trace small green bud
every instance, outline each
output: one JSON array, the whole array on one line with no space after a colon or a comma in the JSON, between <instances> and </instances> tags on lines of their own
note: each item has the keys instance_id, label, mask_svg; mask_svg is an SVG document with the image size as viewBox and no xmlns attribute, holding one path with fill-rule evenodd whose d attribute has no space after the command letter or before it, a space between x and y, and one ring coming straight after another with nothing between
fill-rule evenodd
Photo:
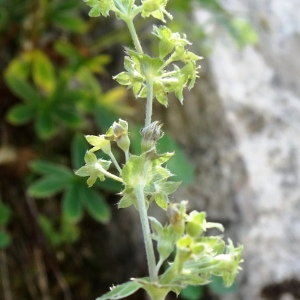
<instances>
[{"instance_id":1,"label":"small green bud","mask_svg":"<svg viewBox=\"0 0 300 300\"><path fill-rule=\"evenodd\" d=\"M130 140L128 136L128 124L125 120L119 119L119 122L114 122L112 126L110 127L105 136L105 139L112 141L116 141L117 144L119 148L120 148L125 152L129 151L130 144Z\"/></svg>"},{"instance_id":2,"label":"small green bud","mask_svg":"<svg viewBox=\"0 0 300 300\"><path fill-rule=\"evenodd\" d=\"M157 142L161 137L162 139L163 134L161 130L162 124L161 124L157 121L155 121L150 124L150 125L146 127L141 130L142 139L141 148L142 146L142 151L145 152L155 148Z\"/></svg>"},{"instance_id":3,"label":"small green bud","mask_svg":"<svg viewBox=\"0 0 300 300\"><path fill-rule=\"evenodd\" d=\"M185 227L185 223L186 209L187 201L181 201L181 203L170 203L167 210L167 215L170 223L174 228L177 234L180 236L184 233Z\"/></svg>"},{"instance_id":4,"label":"small green bud","mask_svg":"<svg viewBox=\"0 0 300 300\"><path fill-rule=\"evenodd\" d=\"M148 17L151 15L155 18L160 20L163 22L165 22L164 15L165 15L170 19L172 19L172 15L168 12L166 11L165 7L168 1L169 0L146 0L142 1L142 16L144 17Z\"/></svg>"},{"instance_id":5,"label":"small green bud","mask_svg":"<svg viewBox=\"0 0 300 300\"><path fill-rule=\"evenodd\" d=\"M205 216L206 216L205 212L200 212L194 211L190 213L187 219L187 221L186 230L189 235L193 237L198 237L202 234L205 229Z\"/></svg>"}]
</instances>

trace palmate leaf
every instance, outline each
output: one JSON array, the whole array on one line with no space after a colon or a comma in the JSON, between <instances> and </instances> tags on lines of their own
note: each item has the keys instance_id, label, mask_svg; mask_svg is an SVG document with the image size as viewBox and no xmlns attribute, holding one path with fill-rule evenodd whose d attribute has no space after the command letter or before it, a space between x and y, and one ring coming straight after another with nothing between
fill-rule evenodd
<instances>
[{"instance_id":1,"label":"palmate leaf","mask_svg":"<svg viewBox=\"0 0 300 300\"><path fill-rule=\"evenodd\" d=\"M141 284L135 281L131 281L119 285L112 288L111 291L96 299L97 300L113 300L122 299L131 295L141 288Z\"/></svg>"}]
</instances>

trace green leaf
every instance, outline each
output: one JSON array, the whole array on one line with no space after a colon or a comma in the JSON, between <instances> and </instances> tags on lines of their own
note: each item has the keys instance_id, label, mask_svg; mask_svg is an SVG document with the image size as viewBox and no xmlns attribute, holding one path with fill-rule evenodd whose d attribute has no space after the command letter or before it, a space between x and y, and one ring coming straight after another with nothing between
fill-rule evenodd
<instances>
[{"instance_id":1,"label":"green leaf","mask_svg":"<svg viewBox=\"0 0 300 300\"><path fill-rule=\"evenodd\" d=\"M127 282L117 286L113 287L111 291L96 299L97 300L113 300L122 299L131 295L137 291L141 286L141 284L135 281L130 281L132 282Z\"/></svg>"},{"instance_id":2,"label":"green leaf","mask_svg":"<svg viewBox=\"0 0 300 300\"><path fill-rule=\"evenodd\" d=\"M67 126L72 127L77 127L81 125L82 123L82 119L79 114L80 113L76 111L73 106L69 105L71 106L59 107L57 107L54 112L57 118L58 117L60 122L65 123Z\"/></svg>"},{"instance_id":3,"label":"green leaf","mask_svg":"<svg viewBox=\"0 0 300 300\"><path fill-rule=\"evenodd\" d=\"M67 187L70 182L69 178L62 178L58 176L48 176L43 178L36 181L29 186L29 193L32 197L39 198L44 198L52 196L60 192Z\"/></svg>"},{"instance_id":4,"label":"green leaf","mask_svg":"<svg viewBox=\"0 0 300 300\"><path fill-rule=\"evenodd\" d=\"M80 198L80 191L79 189L84 187L82 185L80 186L77 185L77 182L74 182L67 190L63 197L62 202L62 206L63 212L66 217L68 221L75 223L81 220L81 219L83 215L83 207L82 202Z\"/></svg>"},{"instance_id":5,"label":"green leaf","mask_svg":"<svg viewBox=\"0 0 300 300\"><path fill-rule=\"evenodd\" d=\"M110 178L106 178L105 181L96 181L95 186L96 187L100 188L106 191L116 193L120 192L122 188L123 187L121 183Z\"/></svg>"},{"instance_id":6,"label":"green leaf","mask_svg":"<svg viewBox=\"0 0 300 300\"><path fill-rule=\"evenodd\" d=\"M65 0L63 1L57 1L51 2L52 7L52 11L53 10L55 14L56 12L57 11L69 11L74 10L74 11L79 8L80 8L80 2L72 0Z\"/></svg>"},{"instance_id":7,"label":"green leaf","mask_svg":"<svg viewBox=\"0 0 300 300\"><path fill-rule=\"evenodd\" d=\"M240 18L235 18L229 22L228 27L229 32L231 33L233 37L236 41L238 45L238 46L242 47L248 44L255 44L258 42L258 38L257 34L254 29L248 21L244 19Z\"/></svg>"},{"instance_id":8,"label":"green leaf","mask_svg":"<svg viewBox=\"0 0 300 300\"><path fill-rule=\"evenodd\" d=\"M105 200L101 194L97 192L93 189L90 189L86 187L81 192L83 193L84 197L85 205L90 215L96 220L102 223L107 223L110 219L110 211L109 207L105 201Z\"/></svg>"},{"instance_id":9,"label":"green leaf","mask_svg":"<svg viewBox=\"0 0 300 300\"><path fill-rule=\"evenodd\" d=\"M83 165L85 164L84 159L84 157L89 147L89 146L86 140L82 134L78 133L77 133L74 137L71 144L72 161L72 165L74 169L78 169Z\"/></svg>"},{"instance_id":10,"label":"green leaf","mask_svg":"<svg viewBox=\"0 0 300 300\"><path fill-rule=\"evenodd\" d=\"M11 214L11 210L10 210L9 206L3 203L0 203L0 225L5 225L9 222Z\"/></svg>"},{"instance_id":11,"label":"green leaf","mask_svg":"<svg viewBox=\"0 0 300 300\"><path fill-rule=\"evenodd\" d=\"M164 182L160 184L160 191L161 191L168 195L174 193L177 189L181 183L182 182L178 182L168 181L169 182Z\"/></svg>"},{"instance_id":12,"label":"green leaf","mask_svg":"<svg viewBox=\"0 0 300 300\"><path fill-rule=\"evenodd\" d=\"M154 199L157 205L161 208L166 211L168 206L168 197L163 193L155 193L153 196Z\"/></svg>"},{"instance_id":13,"label":"green leaf","mask_svg":"<svg viewBox=\"0 0 300 300\"><path fill-rule=\"evenodd\" d=\"M31 161L30 164L30 168L35 172L42 175L51 175L60 177L71 178L73 175L69 169L62 165L53 163L48 161L42 160L36 159L38 160Z\"/></svg>"},{"instance_id":14,"label":"green leaf","mask_svg":"<svg viewBox=\"0 0 300 300\"><path fill-rule=\"evenodd\" d=\"M68 12L57 12L51 16L52 21L57 25L62 28L66 30L69 30L78 33L83 33L85 32L87 28L87 24L77 16Z\"/></svg>"},{"instance_id":15,"label":"green leaf","mask_svg":"<svg viewBox=\"0 0 300 300\"><path fill-rule=\"evenodd\" d=\"M29 122L33 117L35 112L35 107L30 105L22 104L17 104L10 109L7 115L7 119L11 124L18 125L25 124Z\"/></svg>"},{"instance_id":16,"label":"green leaf","mask_svg":"<svg viewBox=\"0 0 300 300\"><path fill-rule=\"evenodd\" d=\"M18 77L14 74L8 76L6 72L6 81L9 87L19 98L23 100L27 103L35 103L40 102L41 98L38 92L28 83L25 80Z\"/></svg>"},{"instance_id":17,"label":"green leaf","mask_svg":"<svg viewBox=\"0 0 300 300\"><path fill-rule=\"evenodd\" d=\"M198 300L202 298L204 290L202 286L188 286L182 290L180 294L180 298L184 299L185 300Z\"/></svg>"},{"instance_id":18,"label":"green leaf","mask_svg":"<svg viewBox=\"0 0 300 300\"><path fill-rule=\"evenodd\" d=\"M3 231L0 231L0 250L5 248L8 247L11 242L11 236L7 233Z\"/></svg>"},{"instance_id":19,"label":"green leaf","mask_svg":"<svg viewBox=\"0 0 300 300\"><path fill-rule=\"evenodd\" d=\"M79 51L75 46L68 42L64 41L60 41L55 44L55 50L60 54L66 57L67 59L72 60L78 60L82 57Z\"/></svg>"},{"instance_id":20,"label":"green leaf","mask_svg":"<svg viewBox=\"0 0 300 300\"><path fill-rule=\"evenodd\" d=\"M131 206L132 205L137 206L136 203L137 203L136 198L134 193L130 193L125 195L124 195L121 199L118 204L118 208L126 208Z\"/></svg>"},{"instance_id":21,"label":"green leaf","mask_svg":"<svg viewBox=\"0 0 300 300\"><path fill-rule=\"evenodd\" d=\"M209 285L210 288L214 294L222 296L222 295L226 295L234 293L237 289L237 285L235 281L230 287L226 287L224 286L222 278L217 276L212 276L211 281L211 282Z\"/></svg>"},{"instance_id":22,"label":"green leaf","mask_svg":"<svg viewBox=\"0 0 300 300\"><path fill-rule=\"evenodd\" d=\"M38 135L41 139L46 140L54 136L58 129L59 128L55 126L54 121L51 114L50 115L50 110L48 111L44 110L40 112L39 112L38 116L37 116L35 125L36 131Z\"/></svg>"},{"instance_id":23,"label":"green leaf","mask_svg":"<svg viewBox=\"0 0 300 300\"><path fill-rule=\"evenodd\" d=\"M35 52L33 56L33 60L32 71L33 79L36 85L49 94L54 89L55 85L55 75L54 68L51 62L43 52L39 51L35 51Z\"/></svg>"},{"instance_id":24,"label":"green leaf","mask_svg":"<svg viewBox=\"0 0 300 300\"><path fill-rule=\"evenodd\" d=\"M126 185L133 187L134 187L138 184L142 184L144 183L139 181L143 180L144 175L145 155L137 156L132 155L129 160L124 167L122 171L122 177Z\"/></svg>"}]
</instances>

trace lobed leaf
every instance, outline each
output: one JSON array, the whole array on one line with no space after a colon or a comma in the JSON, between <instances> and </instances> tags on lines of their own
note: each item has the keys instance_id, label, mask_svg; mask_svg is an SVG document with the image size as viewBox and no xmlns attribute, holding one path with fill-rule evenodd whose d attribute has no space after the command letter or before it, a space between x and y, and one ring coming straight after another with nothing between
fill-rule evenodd
<instances>
[{"instance_id":1,"label":"lobed leaf","mask_svg":"<svg viewBox=\"0 0 300 300\"><path fill-rule=\"evenodd\" d=\"M111 291L96 299L97 300L113 300L122 299L131 295L141 288L141 284L135 281L131 281L115 286L116 287L112 287Z\"/></svg>"}]
</instances>

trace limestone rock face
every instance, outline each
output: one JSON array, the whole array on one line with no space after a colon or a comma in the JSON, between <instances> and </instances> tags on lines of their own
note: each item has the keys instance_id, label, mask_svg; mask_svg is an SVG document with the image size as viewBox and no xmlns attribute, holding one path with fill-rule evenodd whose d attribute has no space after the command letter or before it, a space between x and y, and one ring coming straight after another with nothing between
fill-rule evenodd
<instances>
[{"instance_id":1,"label":"limestone rock face","mask_svg":"<svg viewBox=\"0 0 300 300\"><path fill-rule=\"evenodd\" d=\"M229 230L229 235L244 245L244 268L240 277L239 292L225 299L241 299L245 300L266 299L299 299L300 295L300 149L300 61L298 55L300 51L300 6L298 0L248 0L244 1L228 0L226 4L228 9L233 14L247 18L254 26L260 38L258 46L246 46L243 50L238 50L232 39L220 32L212 53L206 60L202 78L193 93L186 98L183 113L172 103L166 117L167 122L195 165L197 174L197 182L191 187L181 191L178 197L190 198L191 206L207 210L209 218L225 223ZM180 134L179 124L185 124L185 131Z\"/></svg>"}]
</instances>

